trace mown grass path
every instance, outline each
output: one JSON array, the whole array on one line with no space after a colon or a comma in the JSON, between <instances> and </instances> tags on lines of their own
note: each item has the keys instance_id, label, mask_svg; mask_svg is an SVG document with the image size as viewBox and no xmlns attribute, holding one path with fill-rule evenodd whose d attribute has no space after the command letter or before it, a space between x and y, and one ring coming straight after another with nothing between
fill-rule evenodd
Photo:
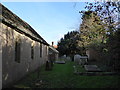
<instances>
[{"instance_id":1,"label":"mown grass path","mask_svg":"<svg viewBox=\"0 0 120 90\"><path fill-rule=\"evenodd\" d=\"M119 88L120 86L118 85L120 77L120 76L84 76L76 75L72 72L74 72L73 69L74 62L68 62L65 64L54 64L54 66L52 70L53 71L45 71L45 69L43 66L40 71L40 75L38 79L37 76L37 72L32 73L22 80L15 85L14 86L14 87L21 88L37 88L35 87L40 88Z\"/></svg>"}]
</instances>

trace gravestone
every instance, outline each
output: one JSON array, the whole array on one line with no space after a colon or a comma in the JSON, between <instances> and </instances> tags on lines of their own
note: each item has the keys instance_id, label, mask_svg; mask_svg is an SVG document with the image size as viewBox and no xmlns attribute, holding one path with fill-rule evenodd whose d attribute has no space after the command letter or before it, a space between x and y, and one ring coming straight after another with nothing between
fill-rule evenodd
<instances>
[{"instance_id":1,"label":"gravestone","mask_svg":"<svg viewBox=\"0 0 120 90\"><path fill-rule=\"evenodd\" d=\"M62 56L61 57L62 60L66 60L66 55L64 55Z\"/></svg>"},{"instance_id":2,"label":"gravestone","mask_svg":"<svg viewBox=\"0 0 120 90\"><path fill-rule=\"evenodd\" d=\"M81 56L80 59L80 64L83 65L87 64L88 57L86 56Z\"/></svg>"},{"instance_id":3,"label":"gravestone","mask_svg":"<svg viewBox=\"0 0 120 90\"><path fill-rule=\"evenodd\" d=\"M67 57L66 58L67 61L71 61L71 59L69 56Z\"/></svg>"},{"instance_id":4,"label":"gravestone","mask_svg":"<svg viewBox=\"0 0 120 90\"><path fill-rule=\"evenodd\" d=\"M89 72L97 72L101 71L98 67L97 65L84 65L85 70Z\"/></svg>"},{"instance_id":5,"label":"gravestone","mask_svg":"<svg viewBox=\"0 0 120 90\"><path fill-rule=\"evenodd\" d=\"M80 58L82 57L78 54L74 55L74 62L78 65L80 62Z\"/></svg>"},{"instance_id":6,"label":"gravestone","mask_svg":"<svg viewBox=\"0 0 120 90\"><path fill-rule=\"evenodd\" d=\"M65 61L55 61L55 63L60 64L65 64Z\"/></svg>"},{"instance_id":7,"label":"gravestone","mask_svg":"<svg viewBox=\"0 0 120 90\"><path fill-rule=\"evenodd\" d=\"M51 69L51 65L50 61L46 61L46 65L45 70L51 70L52 68Z\"/></svg>"},{"instance_id":8,"label":"gravestone","mask_svg":"<svg viewBox=\"0 0 120 90\"><path fill-rule=\"evenodd\" d=\"M83 66L83 65L87 64L87 61L88 57L86 56L82 56L78 54L77 54L75 55L74 56L74 62L77 64L79 64Z\"/></svg>"}]
</instances>

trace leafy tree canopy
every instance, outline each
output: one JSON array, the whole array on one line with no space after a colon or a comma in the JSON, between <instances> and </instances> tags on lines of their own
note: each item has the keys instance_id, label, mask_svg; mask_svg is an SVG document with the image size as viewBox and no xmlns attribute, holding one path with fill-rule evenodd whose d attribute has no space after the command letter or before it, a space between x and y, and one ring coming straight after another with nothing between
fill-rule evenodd
<instances>
[{"instance_id":1,"label":"leafy tree canopy","mask_svg":"<svg viewBox=\"0 0 120 90\"><path fill-rule=\"evenodd\" d=\"M82 52L81 52L83 48L82 49L82 45L80 41L81 39L79 36L79 32L77 31L73 31L69 32L63 36L65 37L63 39L62 37L58 43L58 48L56 49L60 52L60 56L63 55L69 55L69 56L73 55L77 53L82 54Z\"/></svg>"}]
</instances>

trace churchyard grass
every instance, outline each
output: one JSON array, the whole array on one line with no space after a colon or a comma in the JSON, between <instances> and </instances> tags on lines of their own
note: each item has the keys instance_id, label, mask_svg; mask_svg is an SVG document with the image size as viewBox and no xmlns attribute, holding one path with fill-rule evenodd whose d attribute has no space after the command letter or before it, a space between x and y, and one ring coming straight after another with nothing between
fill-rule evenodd
<instances>
[{"instance_id":1,"label":"churchyard grass","mask_svg":"<svg viewBox=\"0 0 120 90\"><path fill-rule=\"evenodd\" d=\"M74 67L74 62L68 62L65 64L54 64L53 69L50 71L45 71L45 67L43 65L42 68L40 70L40 74L38 79L37 71L30 74L26 77L14 85L15 88L37 88L35 87L40 88L119 88L120 86L118 84L120 76L84 76L76 75L74 74L74 70L73 65ZM83 68L81 67L79 67L79 71L83 71L84 72Z\"/></svg>"}]
</instances>

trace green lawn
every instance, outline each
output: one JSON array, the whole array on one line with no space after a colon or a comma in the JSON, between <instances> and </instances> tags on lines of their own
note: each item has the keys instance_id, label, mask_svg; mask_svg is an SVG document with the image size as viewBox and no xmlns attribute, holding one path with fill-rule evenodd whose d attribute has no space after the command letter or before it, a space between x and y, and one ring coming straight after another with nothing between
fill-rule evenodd
<instances>
[{"instance_id":1,"label":"green lawn","mask_svg":"<svg viewBox=\"0 0 120 90\"><path fill-rule=\"evenodd\" d=\"M73 69L74 62L68 62L65 64L54 64L54 66L52 70L53 71L45 71L44 65L43 67L42 67L40 71L40 75L38 79L37 76L37 72L32 73L25 78L20 81L15 85L14 86L14 87L19 88L37 88L35 87L42 88L115 88L120 87L118 84L118 79L119 81L120 76L84 76L76 75L72 72L74 72ZM84 71L82 67L81 70L82 71ZM80 69L79 70L80 72ZM39 81L36 81L37 80Z\"/></svg>"}]
</instances>

